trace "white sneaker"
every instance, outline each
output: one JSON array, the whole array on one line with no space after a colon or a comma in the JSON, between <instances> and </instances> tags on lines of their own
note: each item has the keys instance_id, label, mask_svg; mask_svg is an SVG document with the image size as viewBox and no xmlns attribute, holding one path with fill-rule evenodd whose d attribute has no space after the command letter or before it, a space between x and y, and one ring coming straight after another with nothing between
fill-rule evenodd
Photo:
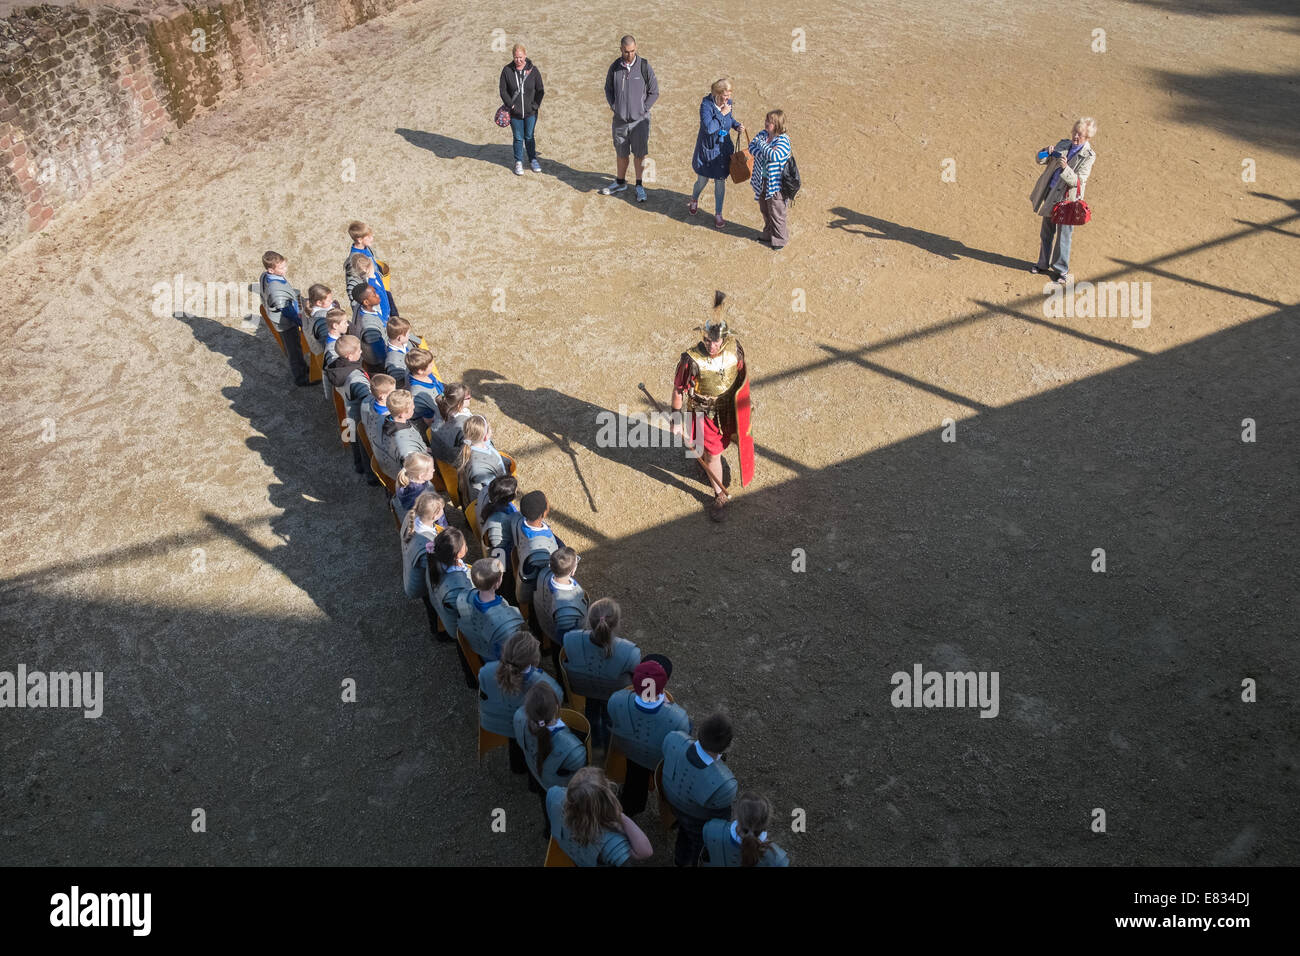
<instances>
[{"instance_id":1,"label":"white sneaker","mask_svg":"<svg viewBox=\"0 0 1300 956\"><path fill-rule=\"evenodd\" d=\"M626 182L620 184L617 181L599 190L601 195L611 195L625 191L629 188Z\"/></svg>"},{"instance_id":2,"label":"white sneaker","mask_svg":"<svg viewBox=\"0 0 1300 956\"><path fill-rule=\"evenodd\" d=\"M541 168L540 163L535 157L531 162L530 166L531 170L536 173L541 173Z\"/></svg>"},{"instance_id":3,"label":"white sneaker","mask_svg":"<svg viewBox=\"0 0 1300 956\"><path fill-rule=\"evenodd\" d=\"M516 175L523 175L524 170L522 162L516 162L515 164L514 171Z\"/></svg>"}]
</instances>

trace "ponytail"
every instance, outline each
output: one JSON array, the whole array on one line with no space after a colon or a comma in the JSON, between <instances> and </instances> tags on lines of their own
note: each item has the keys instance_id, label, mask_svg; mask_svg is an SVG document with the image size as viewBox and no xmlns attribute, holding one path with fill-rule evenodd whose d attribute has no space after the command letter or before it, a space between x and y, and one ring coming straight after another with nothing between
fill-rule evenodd
<instances>
[{"instance_id":1,"label":"ponytail","mask_svg":"<svg viewBox=\"0 0 1300 956\"><path fill-rule=\"evenodd\" d=\"M483 512L476 517L481 527L486 518L499 511L505 511L513 500L518 496L518 481L516 477L509 474L493 478L488 487L488 495Z\"/></svg>"},{"instance_id":2,"label":"ponytail","mask_svg":"<svg viewBox=\"0 0 1300 956\"><path fill-rule=\"evenodd\" d=\"M553 748L552 736L547 727L558 717L558 699L549 684L543 681L538 681L529 688L525 697L523 707L527 728L535 737L537 746L536 775L540 778L543 773L543 767Z\"/></svg>"},{"instance_id":3,"label":"ponytail","mask_svg":"<svg viewBox=\"0 0 1300 956\"><path fill-rule=\"evenodd\" d=\"M436 587L440 584L444 575L443 566L450 567L457 562L461 549L465 547L465 539L463 533L457 528L446 528L437 535L433 543L432 557L436 560L428 561L428 575L431 584Z\"/></svg>"},{"instance_id":4,"label":"ponytail","mask_svg":"<svg viewBox=\"0 0 1300 956\"><path fill-rule=\"evenodd\" d=\"M487 434L488 426L487 420L483 416L475 415L467 419L463 427L464 441L461 447L458 469L463 470L471 461L472 447L477 442L482 441Z\"/></svg>"},{"instance_id":5,"label":"ponytail","mask_svg":"<svg viewBox=\"0 0 1300 956\"><path fill-rule=\"evenodd\" d=\"M409 543L415 532L415 518L419 517L422 522L432 518L435 513L440 514L444 513L443 499L436 492L424 491L417 498L403 520L401 534L403 543Z\"/></svg>"},{"instance_id":6,"label":"ponytail","mask_svg":"<svg viewBox=\"0 0 1300 956\"><path fill-rule=\"evenodd\" d=\"M531 667L540 665L540 643L527 629L523 629L507 640L502 650L496 674L496 681L503 695L509 697L516 697L525 691L524 673Z\"/></svg>"},{"instance_id":7,"label":"ponytail","mask_svg":"<svg viewBox=\"0 0 1300 956\"><path fill-rule=\"evenodd\" d=\"M621 608L613 598L601 598L592 604L588 612L588 625L594 643L603 650L605 659L612 657L614 646L614 631L619 625Z\"/></svg>"},{"instance_id":8,"label":"ponytail","mask_svg":"<svg viewBox=\"0 0 1300 956\"><path fill-rule=\"evenodd\" d=\"M450 422L453 418L455 413L464 403L469 393L469 389L462 383L450 383L445 386L443 393L436 398L436 405L443 421Z\"/></svg>"},{"instance_id":9,"label":"ponytail","mask_svg":"<svg viewBox=\"0 0 1300 956\"><path fill-rule=\"evenodd\" d=\"M741 865L747 867L755 866L770 847L770 841L766 840L764 831L771 814L771 807L767 799L756 794L747 792L741 795L735 804L734 815L738 833L741 839Z\"/></svg>"}]
</instances>

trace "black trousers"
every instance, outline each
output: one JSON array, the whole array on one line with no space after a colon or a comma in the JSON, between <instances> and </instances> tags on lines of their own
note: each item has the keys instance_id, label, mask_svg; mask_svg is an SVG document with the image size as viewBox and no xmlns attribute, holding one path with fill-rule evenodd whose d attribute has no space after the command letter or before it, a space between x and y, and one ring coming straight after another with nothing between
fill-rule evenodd
<instances>
[{"instance_id":1,"label":"black trousers","mask_svg":"<svg viewBox=\"0 0 1300 956\"><path fill-rule=\"evenodd\" d=\"M647 802L649 784L652 775L652 771L635 763L629 759L626 765L626 775L624 784L620 793L620 802L624 813L630 817L634 817L645 810Z\"/></svg>"}]
</instances>

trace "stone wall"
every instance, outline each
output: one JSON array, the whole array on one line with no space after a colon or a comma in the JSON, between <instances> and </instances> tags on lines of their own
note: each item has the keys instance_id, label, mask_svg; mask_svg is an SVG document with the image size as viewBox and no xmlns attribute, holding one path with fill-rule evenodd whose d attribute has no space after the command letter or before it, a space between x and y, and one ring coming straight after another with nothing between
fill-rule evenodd
<instances>
[{"instance_id":1,"label":"stone wall","mask_svg":"<svg viewBox=\"0 0 1300 956\"><path fill-rule=\"evenodd\" d=\"M170 0L161 4L138 0L67 0L35 6L5 6L0 24L0 252L6 251L46 224L58 209L82 196L97 183L229 93L265 76L281 56L322 43L327 38L412 0Z\"/></svg>"}]
</instances>

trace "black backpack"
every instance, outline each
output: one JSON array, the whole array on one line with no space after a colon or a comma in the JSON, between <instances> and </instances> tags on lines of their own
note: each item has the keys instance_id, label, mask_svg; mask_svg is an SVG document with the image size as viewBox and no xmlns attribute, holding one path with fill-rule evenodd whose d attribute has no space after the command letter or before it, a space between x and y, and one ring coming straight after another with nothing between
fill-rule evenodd
<instances>
[{"instance_id":1,"label":"black backpack","mask_svg":"<svg viewBox=\"0 0 1300 956\"><path fill-rule=\"evenodd\" d=\"M793 151L782 168L781 187L781 194L789 203L794 200L802 185L798 168Z\"/></svg>"}]
</instances>

